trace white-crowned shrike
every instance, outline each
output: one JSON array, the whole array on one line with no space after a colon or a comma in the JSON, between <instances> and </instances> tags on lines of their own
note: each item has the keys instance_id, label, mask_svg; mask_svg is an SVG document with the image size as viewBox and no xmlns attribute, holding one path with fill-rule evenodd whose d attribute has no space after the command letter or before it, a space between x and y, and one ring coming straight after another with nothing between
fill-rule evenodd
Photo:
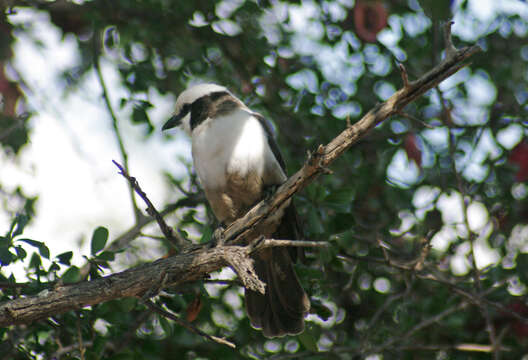
<instances>
[{"instance_id":1,"label":"white-crowned shrike","mask_svg":"<svg viewBox=\"0 0 528 360\"><path fill-rule=\"evenodd\" d=\"M284 162L268 125L263 117L249 108L224 87L214 84L200 84L188 88L177 98L174 116L163 126L163 131L179 125L191 136L193 161L195 169L206 196L218 221L227 225L243 215L253 206L265 197L267 188L281 184L287 179ZM245 300L248 316L254 328L261 328L266 337L274 337L301 333L304 329L304 319L310 308L310 302L297 277L292 262L295 258L295 251L280 246L260 251L254 258L255 270L260 280L266 283L265 295L245 289ZM258 229L266 236L281 239L296 239L300 236L294 207L291 203L286 209L279 225L270 229Z\"/></svg>"}]
</instances>

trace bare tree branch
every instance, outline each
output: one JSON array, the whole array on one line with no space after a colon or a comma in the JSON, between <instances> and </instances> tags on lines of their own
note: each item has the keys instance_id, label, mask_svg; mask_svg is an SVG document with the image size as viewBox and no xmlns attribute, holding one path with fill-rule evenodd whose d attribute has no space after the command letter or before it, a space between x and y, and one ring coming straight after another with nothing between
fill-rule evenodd
<instances>
[{"instance_id":1,"label":"bare tree branch","mask_svg":"<svg viewBox=\"0 0 528 360\"><path fill-rule=\"evenodd\" d=\"M303 167L293 175L282 185L278 189L272 197L261 202L253 208L243 217L234 222L224 231L223 236L227 243L238 243L246 239L255 238L254 227L266 221L268 216L285 206L290 198L309 184L321 174L326 172L327 168L352 145L362 138L374 127L389 117L399 113L409 104L428 91L434 88L445 79L452 75L465 66L464 61L481 50L478 44L457 50L430 71L415 81L407 81L406 86L399 90L383 103L377 105L371 110L359 121L346 129L325 146L321 145L310 157Z\"/></svg>"},{"instance_id":2,"label":"bare tree branch","mask_svg":"<svg viewBox=\"0 0 528 360\"><path fill-rule=\"evenodd\" d=\"M476 235L469 226L467 198L461 175L457 168L455 160L455 151L454 136L450 128L451 121L446 121L449 130L448 143L448 147L451 157L452 169L456 178L457 187L461 197L461 202L463 221L464 226L469 235L470 253L470 257L473 270L473 277L475 284L475 293L479 294L483 291L480 279L481 275L476 263L475 246ZM500 360L500 353L499 349L500 345L497 340L496 331L489 312L487 305L478 298L478 305L486 322L486 327L493 350L493 359ZM444 35L446 46L446 59L456 56L456 48L453 46L451 36L451 27L454 22L450 21L444 25ZM440 97L442 107L447 119L451 119L451 108L447 106L446 102L438 86L435 86L436 90Z\"/></svg>"},{"instance_id":3,"label":"bare tree branch","mask_svg":"<svg viewBox=\"0 0 528 360\"><path fill-rule=\"evenodd\" d=\"M191 244L179 234L173 231L172 228L167 225L162 216L148 198L145 192L141 188L137 180L133 177L129 175L128 171L124 167L114 160L111 161L120 169L120 174L124 176L127 180L131 188L143 199L147 206L147 213L154 218L157 222L166 239L172 243L176 247L178 251L182 251L182 250Z\"/></svg>"},{"instance_id":4,"label":"bare tree branch","mask_svg":"<svg viewBox=\"0 0 528 360\"><path fill-rule=\"evenodd\" d=\"M0 326L5 326L36 321L50 316L119 298L128 297L143 297L154 289L166 286L176 286L187 282L199 280L209 273L218 270L227 265L231 265L238 274L245 287L262 292L264 285L252 271L251 254L266 248L285 245L281 240L267 239L244 247L238 246L220 246L212 248L204 247L171 257L157 260L157 261L94 280L71 284L59 284L53 289L47 289L34 296L22 297L0 304Z\"/></svg>"},{"instance_id":5,"label":"bare tree branch","mask_svg":"<svg viewBox=\"0 0 528 360\"><path fill-rule=\"evenodd\" d=\"M168 318L174 321L178 324L186 328L192 332L214 342L228 346L232 348L236 348L235 344L223 338L221 338L207 334L190 323L181 319L175 315L163 309L149 300L143 301L147 307L160 315Z\"/></svg>"}]
</instances>

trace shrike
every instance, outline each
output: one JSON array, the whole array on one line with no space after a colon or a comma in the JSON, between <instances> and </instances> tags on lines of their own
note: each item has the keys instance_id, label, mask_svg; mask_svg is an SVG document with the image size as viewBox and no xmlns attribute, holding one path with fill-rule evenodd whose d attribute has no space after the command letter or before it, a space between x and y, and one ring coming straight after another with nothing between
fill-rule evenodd
<instances>
[{"instance_id":1,"label":"shrike","mask_svg":"<svg viewBox=\"0 0 528 360\"><path fill-rule=\"evenodd\" d=\"M223 86L212 84L200 84L189 88L180 94L176 102L175 114L163 127L163 131L179 125L191 136L193 161L195 169L206 196L218 221L227 225L243 215L254 205L265 197L266 189L272 186L281 184L287 179L284 162L268 125L261 115L251 110ZM310 308L310 303L307 295L300 284L293 267L295 251L281 247L277 247L260 251L254 258L255 269L259 279L266 283L265 295L245 289L245 300L248 316L252 325L256 328L261 328L265 337L273 337L298 334L304 330L304 319ZM286 209L280 224L276 227L259 230L266 236L282 239L297 239L299 235L295 211L291 203Z\"/></svg>"}]
</instances>

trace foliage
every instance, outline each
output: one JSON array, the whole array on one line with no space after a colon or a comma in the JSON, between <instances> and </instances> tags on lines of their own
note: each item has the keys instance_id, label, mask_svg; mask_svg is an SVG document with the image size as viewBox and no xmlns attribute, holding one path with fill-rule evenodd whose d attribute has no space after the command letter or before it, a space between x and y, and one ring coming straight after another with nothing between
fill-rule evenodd
<instances>
[{"instance_id":1,"label":"foliage","mask_svg":"<svg viewBox=\"0 0 528 360\"><path fill-rule=\"evenodd\" d=\"M495 17L488 21L477 16L471 1L458 1L450 6L455 18L454 37L457 47L478 42L485 52L473 58L472 63L424 97L409 105L405 114L388 119L346 153L332 168L333 173L317 180L295 198L307 239L329 241L330 249L308 252L305 260L296 269L312 301L313 313L302 336L268 340L250 326L243 308L243 290L236 284L194 283L182 288L168 289L155 299L158 305L187 318L208 334L228 338L237 344L237 351L209 341L148 310L139 300L125 298L67 313L33 324L0 329L1 348L8 358L162 359L175 357L220 359L301 356L312 358L376 358L391 359L488 359L494 343L501 358L518 359L527 355L528 333L527 267L528 235L527 167L528 145L528 10L525 1L509 1L519 13L497 5ZM415 0L381 1L389 16L387 28L378 34L378 42L367 43L354 32L354 1L233 1L96 0L85 3L25 1L46 14L64 36L74 36L80 53L78 64L62 74L69 91L97 69L101 57L113 64L129 94L121 104L134 106L128 122L144 127L145 141L158 129L149 118L148 89L177 94L191 82L207 79L227 86L251 107L273 121L290 173L302 166L307 152L328 141L402 86L398 63L404 63L412 81L441 61L443 45L439 16L426 0L420 2L433 18L429 20ZM22 190L1 193L13 223L0 239L1 266L24 262L26 283L17 283L4 267L0 273L3 301L27 294L35 294L59 281L67 283L96 278L116 267L115 254L107 228L96 227L91 240L90 272L86 275L81 264L71 264L72 250L52 257L44 242L24 237L23 231L34 216L33 199L25 196ZM30 113L22 103L16 113L6 100L18 99L19 84L8 80L1 72L0 87L5 104L0 127L1 147L13 161L23 146L30 146ZM184 191L185 197L176 204L160 204L171 212L179 209L176 227L187 233L200 233L203 241L210 238L215 222L204 222L197 205L205 203L189 170L190 181L170 177L170 186ZM15 0L13 9L4 12L1 64L7 63L16 34L30 31L30 25L10 25L8 12L23 8ZM470 351L470 345L485 347L485 352ZM169 134L163 141L175 141Z\"/></svg>"}]
</instances>

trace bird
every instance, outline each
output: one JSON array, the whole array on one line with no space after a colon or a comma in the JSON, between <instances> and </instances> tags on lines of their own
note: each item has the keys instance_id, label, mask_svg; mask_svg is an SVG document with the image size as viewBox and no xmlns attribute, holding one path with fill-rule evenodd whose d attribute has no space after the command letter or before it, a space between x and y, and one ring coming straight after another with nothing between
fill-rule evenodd
<instances>
[{"instance_id":1,"label":"bird","mask_svg":"<svg viewBox=\"0 0 528 360\"><path fill-rule=\"evenodd\" d=\"M269 124L263 116L251 110L225 87L217 84L207 83L191 86L182 92L176 100L174 115L163 125L162 131L179 126L191 137L193 165L206 197L215 216L220 224L227 226L242 216L257 203L266 197L270 190L283 183L287 179L284 161ZM264 294L245 288L246 311L251 325L257 329L262 329L263 335L268 338L281 337L288 335L297 335L303 332L305 327L304 320L310 309L310 301L298 278L293 266L298 254L293 248L275 247L262 250L253 256L255 271L259 279L266 284ZM293 202L289 202L278 225L258 230L262 235L280 239L300 239L301 232Z\"/></svg>"}]
</instances>

